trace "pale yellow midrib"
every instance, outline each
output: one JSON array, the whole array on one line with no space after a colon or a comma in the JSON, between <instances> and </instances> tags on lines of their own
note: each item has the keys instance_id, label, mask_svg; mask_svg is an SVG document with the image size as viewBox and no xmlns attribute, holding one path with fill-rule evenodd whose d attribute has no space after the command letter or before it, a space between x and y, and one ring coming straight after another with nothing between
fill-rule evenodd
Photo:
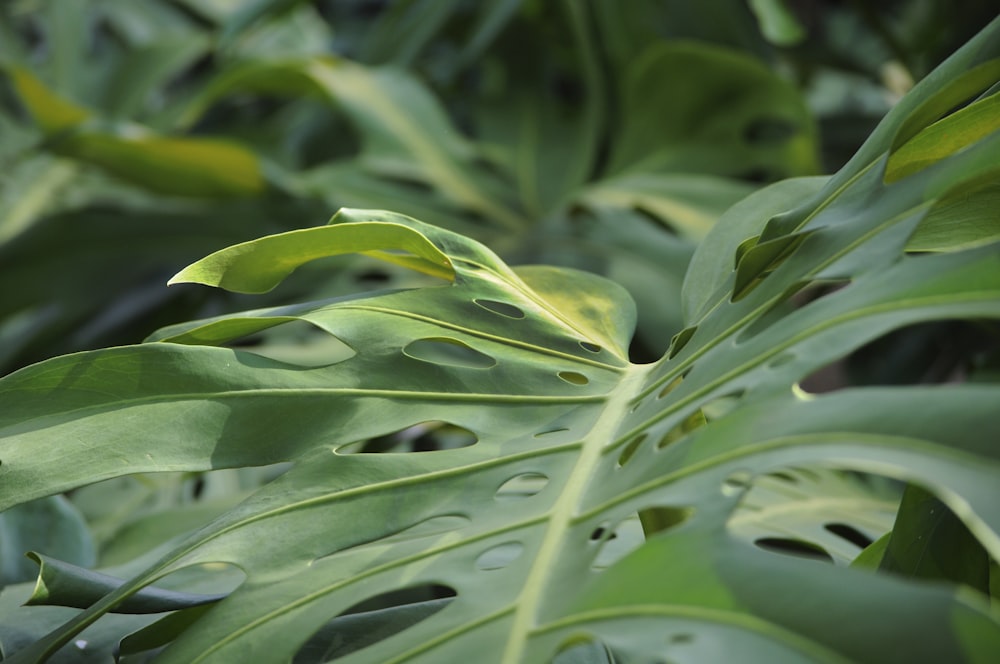
<instances>
[{"instance_id":1,"label":"pale yellow midrib","mask_svg":"<svg viewBox=\"0 0 1000 664\"><path fill-rule=\"evenodd\" d=\"M593 473L608 443L613 439L619 424L628 412L634 396L638 394L652 365L631 366L609 397L602 414L583 442L582 451L562 493L550 511L551 516L546 527L546 533L518 600L505 651L501 660L503 664L522 664L527 639L535 626L540 599L548 589L549 572L559 564L560 549L586 491L590 486Z\"/></svg>"}]
</instances>

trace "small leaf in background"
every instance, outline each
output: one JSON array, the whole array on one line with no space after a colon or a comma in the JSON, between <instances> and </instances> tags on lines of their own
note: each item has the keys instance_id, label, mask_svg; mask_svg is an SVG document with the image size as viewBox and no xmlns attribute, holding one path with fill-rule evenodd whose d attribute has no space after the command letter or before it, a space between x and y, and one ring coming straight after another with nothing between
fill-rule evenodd
<instances>
[{"instance_id":1,"label":"small leaf in background","mask_svg":"<svg viewBox=\"0 0 1000 664\"><path fill-rule=\"evenodd\" d=\"M808 33L784 0L750 0L749 5L759 24L762 33L768 41L776 45L786 47L798 45L806 39Z\"/></svg>"}]
</instances>

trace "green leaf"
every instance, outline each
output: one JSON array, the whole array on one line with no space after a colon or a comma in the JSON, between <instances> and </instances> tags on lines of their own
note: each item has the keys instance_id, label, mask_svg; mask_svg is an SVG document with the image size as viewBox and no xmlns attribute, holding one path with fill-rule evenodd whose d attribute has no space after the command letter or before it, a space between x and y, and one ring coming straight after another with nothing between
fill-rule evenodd
<instances>
[{"instance_id":1,"label":"green leaf","mask_svg":"<svg viewBox=\"0 0 1000 664\"><path fill-rule=\"evenodd\" d=\"M938 202L916 228L906 247L908 251L951 251L989 244L1000 239L1000 185L996 184L995 178L987 178L982 181L953 191Z\"/></svg>"},{"instance_id":2,"label":"green leaf","mask_svg":"<svg viewBox=\"0 0 1000 664\"><path fill-rule=\"evenodd\" d=\"M591 205L607 205L622 208L639 208L654 215L673 231L696 242L702 240L715 225L725 211L752 192L752 186L737 181L710 176L645 173L633 173L604 180L584 190L581 202Z\"/></svg>"},{"instance_id":3,"label":"green leaf","mask_svg":"<svg viewBox=\"0 0 1000 664\"><path fill-rule=\"evenodd\" d=\"M22 555L28 550L40 550L51 556L82 566L94 565L96 557L95 547L85 521L71 503L61 496L54 496L20 505L0 514L0 586L33 579L36 574L36 567Z\"/></svg>"},{"instance_id":4,"label":"green leaf","mask_svg":"<svg viewBox=\"0 0 1000 664\"><path fill-rule=\"evenodd\" d=\"M304 231L338 239L312 253L295 231L225 251L191 269L196 280L242 288L268 288L305 260L351 250L421 268L446 265L452 279L440 285L377 292L247 312L171 326L143 343L54 358L0 378L0 507L134 473L250 467L288 461L291 468L225 514L164 549L104 596L7 658L14 662L40 662L107 619L109 611L185 569L222 564L240 568L245 582L184 629L167 632L160 662L232 662L251 654L262 661L288 661L331 643L330 625L373 603L398 611L385 637L345 656L344 662L549 662L559 656L641 662L666 657L699 661L989 661L1000 648L1000 624L984 598L947 583L923 583L750 544L739 535L740 505L752 505L775 473L818 467L876 475L922 487L947 506L989 556L1000 557L1000 453L994 436L1000 425L1000 386L990 382L925 386L856 387L811 395L799 383L887 333L929 320L1000 320L1000 247L994 244L925 255L907 254L907 241L935 204L995 173L1000 136L993 132L896 182L886 183L883 170L908 112L892 114L855 161L825 183L799 181L770 192L746 207L755 217L720 235L725 247L696 261L708 283L690 286L688 326L658 362L628 362L626 349L635 311L618 286L569 269L509 267L481 243L401 215L352 211L332 226ZM321 366L302 366L223 346L254 331L297 320L350 346L354 354ZM922 103L996 49L999 20L900 107L921 116ZM444 608L408 624L402 615L414 593L453 596ZM394 446L419 431L433 437L464 433L457 444ZM385 153L419 162L397 144Z\"/></svg>"},{"instance_id":5,"label":"green leaf","mask_svg":"<svg viewBox=\"0 0 1000 664\"><path fill-rule=\"evenodd\" d=\"M805 29L783 0L750 0L749 4L757 19L762 33L771 43L781 46L793 46L799 44L806 38L807 34Z\"/></svg>"},{"instance_id":6,"label":"green leaf","mask_svg":"<svg viewBox=\"0 0 1000 664\"><path fill-rule=\"evenodd\" d=\"M447 256L417 230L399 223L393 215L348 210L340 213L331 221L331 225L266 237L219 251L178 273L169 283L199 283L221 287L238 292L259 293L271 290L300 265L322 257L346 253L363 252L435 276L450 280L454 278L454 271ZM381 218L385 223L354 222L357 217L370 221Z\"/></svg>"},{"instance_id":7,"label":"green leaf","mask_svg":"<svg viewBox=\"0 0 1000 664\"><path fill-rule=\"evenodd\" d=\"M121 586L125 581L109 575L89 570L30 551L28 557L40 567L34 591L26 604L33 606L51 605L86 608ZM217 602L227 595L223 594L204 595L178 592L149 587L133 595L112 610L119 613L157 613Z\"/></svg>"},{"instance_id":8,"label":"green leaf","mask_svg":"<svg viewBox=\"0 0 1000 664\"><path fill-rule=\"evenodd\" d=\"M887 182L894 182L922 169L1000 129L1000 94L992 94L967 106L929 126L893 152L886 166L885 178Z\"/></svg>"},{"instance_id":9,"label":"green leaf","mask_svg":"<svg viewBox=\"0 0 1000 664\"><path fill-rule=\"evenodd\" d=\"M786 469L758 478L729 523L732 532L764 548L805 542L817 546L834 561L845 565L852 562L869 543L880 538L892 528L899 502L899 490L874 480L880 479L855 476L820 468L816 469Z\"/></svg>"},{"instance_id":10,"label":"green leaf","mask_svg":"<svg viewBox=\"0 0 1000 664\"><path fill-rule=\"evenodd\" d=\"M438 101L412 77L403 71L389 68L371 69L344 60L327 57L312 57L273 62L246 63L218 76L191 104L186 115L186 122L192 122L219 98L238 92L253 92L286 95L317 95L344 109L364 137L364 150L359 160L368 169L389 177L432 184L449 200L483 215L508 230L524 226L524 221L503 199L507 190L496 179L475 166L476 151L452 126Z\"/></svg>"},{"instance_id":11,"label":"green leaf","mask_svg":"<svg viewBox=\"0 0 1000 664\"><path fill-rule=\"evenodd\" d=\"M696 249L685 277L682 293L684 318L686 323L692 323L708 313L706 307L714 302L720 289L725 288L737 261L737 249L745 242L757 238L771 217L787 208L795 202L820 190L827 179L817 177L786 180L763 189L745 198L723 214L706 238Z\"/></svg>"},{"instance_id":12,"label":"green leaf","mask_svg":"<svg viewBox=\"0 0 1000 664\"><path fill-rule=\"evenodd\" d=\"M87 120L92 115L89 111L76 103L62 98L51 91L40 81L24 68L18 67L8 67L7 72L14 84L14 88L27 109L41 129L49 135L72 128Z\"/></svg>"},{"instance_id":13,"label":"green leaf","mask_svg":"<svg viewBox=\"0 0 1000 664\"><path fill-rule=\"evenodd\" d=\"M953 513L938 499L918 487L908 486L904 495L892 534L887 544L880 566L881 570L910 577L932 580L945 580L966 585L989 596L989 556L976 539Z\"/></svg>"},{"instance_id":14,"label":"green leaf","mask_svg":"<svg viewBox=\"0 0 1000 664\"><path fill-rule=\"evenodd\" d=\"M98 166L119 177L157 192L188 196L248 196L262 193L266 186L257 156L235 142L220 139L172 137L161 136L132 124L110 132L92 128L92 112L57 95L26 70L12 66L8 71L20 97L36 122L49 138L52 151L56 153Z\"/></svg>"},{"instance_id":15,"label":"green leaf","mask_svg":"<svg viewBox=\"0 0 1000 664\"><path fill-rule=\"evenodd\" d=\"M770 180L813 173L818 169L813 121L797 91L758 62L732 50L691 42L658 43L633 62L625 78L623 119L611 153L609 173L637 170L678 171Z\"/></svg>"}]
</instances>

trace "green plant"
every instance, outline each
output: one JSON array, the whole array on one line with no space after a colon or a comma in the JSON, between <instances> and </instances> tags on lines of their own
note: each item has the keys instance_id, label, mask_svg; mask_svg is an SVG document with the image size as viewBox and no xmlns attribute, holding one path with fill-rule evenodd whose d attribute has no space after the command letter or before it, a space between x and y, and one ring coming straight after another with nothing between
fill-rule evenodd
<instances>
[{"instance_id":1,"label":"green plant","mask_svg":"<svg viewBox=\"0 0 1000 664\"><path fill-rule=\"evenodd\" d=\"M0 9L0 28L11 36L0 45L0 61L13 103L0 106L0 121L24 141L0 141L0 153L16 156L0 195L0 260L0 284L32 282L0 310L0 337L14 339L4 354L12 369L60 352L133 342L165 323L243 308L225 296L161 290L163 264L182 265L219 247L298 225L319 224L337 207L390 209L469 235L510 261L561 264L607 275L626 286L640 306L637 355L653 360L680 326L679 289L693 247L725 209L764 182L817 172L815 126L796 87L742 52L673 35L669 42L654 34L629 39L630 27L599 18L579 3L495 3L484 18L492 37L472 27L475 46L435 89L432 73L404 69L400 57L388 65L362 64L330 51L343 23L325 21L311 3L243 3L244 9L160 0L76 3L71 13L48 0ZM316 275L299 299L353 292L351 274L371 270L370 264L355 262ZM106 260L86 260L125 236L143 254L118 261L130 278L106 274ZM389 12L372 23L371 44L406 49ZM89 270L101 288L75 289ZM157 301L153 311L109 303ZM72 31L80 24L90 27L87 40ZM437 3L444 11L460 13L457 3ZM414 12L424 19L432 2ZM397 273L380 273L400 286Z\"/></svg>"},{"instance_id":2,"label":"green plant","mask_svg":"<svg viewBox=\"0 0 1000 664\"><path fill-rule=\"evenodd\" d=\"M989 604L1000 547L997 383L845 388L825 394L806 393L798 382L888 332L927 321L1000 319L1000 259L996 218L983 213L995 202L1000 146L997 117L1000 27L998 20L923 81L890 113L851 162L833 177L788 180L763 189L731 208L695 252L683 289L684 328L655 364L630 364L627 348L636 312L623 288L592 274L554 267L509 267L486 247L461 235L391 212L341 210L330 225L266 237L213 253L173 278L249 293L268 291L304 262L337 254L360 253L439 278L440 284L253 311L163 328L144 344L75 354L32 365L0 380L0 507L17 509L29 501L127 474L293 464L281 475L201 527L98 574L35 552L42 569L30 602L57 606L15 607L31 589L11 586L1 598L0 643L12 662L105 657L114 646L125 659L156 655L156 661L397 661L644 661L654 657L703 661L988 661L1000 647L1000 622ZM858 555L837 552L800 517L773 526L737 511L771 504L753 485L836 486L882 505L863 479L829 470L860 471L910 483L890 535L879 519L838 511L848 529L878 540ZM346 344L326 360L301 365L223 346L249 335L299 320ZM830 565L787 554L806 549L884 572ZM975 574L952 574L956 558L973 561ZM437 436L436 450L421 453L418 437ZM922 566L928 551L940 556L942 571ZM917 551L907 533L918 532L931 544Z\"/></svg>"}]
</instances>

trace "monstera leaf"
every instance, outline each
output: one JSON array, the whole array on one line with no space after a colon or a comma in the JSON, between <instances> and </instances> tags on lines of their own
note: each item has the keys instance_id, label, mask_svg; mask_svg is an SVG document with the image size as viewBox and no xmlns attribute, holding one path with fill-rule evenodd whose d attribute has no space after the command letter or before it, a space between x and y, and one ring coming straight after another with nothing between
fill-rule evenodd
<instances>
[{"instance_id":1,"label":"monstera leaf","mask_svg":"<svg viewBox=\"0 0 1000 664\"><path fill-rule=\"evenodd\" d=\"M968 130L963 143L937 144L938 123L956 106L988 103L1000 70L1000 21L968 45L896 107L852 162L831 179L792 180L764 189L733 207L696 252L684 288L687 326L658 363L632 364L626 351L636 312L622 288L600 277L564 268L508 266L478 242L399 214L345 209L327 226L269 236L213 253L173 278L249 293L267 292L303 263L337 254L360 253L438 277L440 285L253 311L164 328L145 344L64 356L26 368L0 381L0 508L130 473L205 470L291 462L291 468L225 514L119 570L93 572L35 553L42 570L31 603L81 607L63 624L26 645L24 631L3 635L6 658L15 663L79 656L80 635L119 619L110 612L150 614L131 634L123 621L119 655L156 654L156 662L309 661L381 662L708 661L988 661L1000 648L1000 624L983 596L943 583L924 583L809 559L755 544L763 521L748 535L735 514L757 478L815 466L881 475L921 486L948 507L995 560L1000 554L997 384L849 388L813 395L797 383L886 332L931 319L1000 319L1000 252L996 243L966 242L929 254L906 254L908 241L943 200L958 220L980 203L1000 164L1000 132ZM350 348L325 362L285 362L224 345L272 327L304 321ZM236 567L244 577L236 588L177 582L180 574ZM896 157L911 140L937 145L929 164ZM864 517L841 511L837 522L864 533ZM430 431L443 442L429 452L416 441Z\"/></svg>"}]
</instances>

